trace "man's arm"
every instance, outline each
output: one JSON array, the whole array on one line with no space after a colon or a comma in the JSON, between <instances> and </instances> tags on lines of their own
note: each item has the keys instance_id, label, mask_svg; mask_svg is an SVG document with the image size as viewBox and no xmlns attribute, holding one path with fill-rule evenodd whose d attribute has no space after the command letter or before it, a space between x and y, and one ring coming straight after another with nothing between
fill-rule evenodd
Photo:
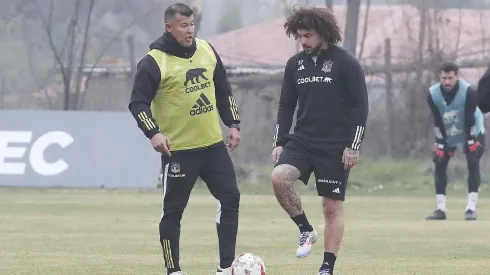
<instances>
[{"instance_id":1,"label":"man's arm","mask_svg":"<svg viewBox=\"0 0 490 275\"><path fill-rule=\"evenodd\" d=\"M209 44L213 50L217 60L217 63L214 71L213 82L214 80L216 99L217 109L224 124L229 127L233 125L239 125L241 120L239 114L237 105L234 96L233 97L231 86L228 80L225 68L220 57L215 49Z\"/></svg>"},{"instance_id":2,"label":"man's arm","mask_svg":"<svg viewBox=\"0 0 490 275\"><path fill-rule=\"evenodd\" d=\"M467 93L465 105L465 133L467 137L468 141L473 140L474 142L476 133L474 133L476 127L475 126L476 123L475 118L475 112L478 104L478 100L476 92L473 88L469 87L467 91Z\"/></svg>"},{"instance_id":3,"label":"man's arm","mask_svg":"<svg viewBox=\"0 0 490 275\"><path fill-rule=\"evenodd\" d=\"M286 65L283 80L278 108L277 118L277 122L275 128L274 140L273 147L283 146L287 143L290 129L291 129L293 118L294 113L296 108L298 96L296 88L294 81L293 68L293 63L291 58Z\"/></svg>"},{"instance_id":4,"label":"man's arm","mask_svg":"<svg viewBox=\"0 0 490 275\"><path fill-rule=\"evenodd\" d=\"M351 132L349 148L356 150L359 150L365 134L365 128L369 111L369 107L367 89L364 73L358 61L353 57L348 57L344 65L343 77L344 77L347 89L347 92L351 108L353 108L353 114L351 124L352 129Z\"/></svg>"},{"instance_id":5,"label":"man's arm","mask_svg":"<svg viewBox=\"0 0 490 275\"><path fill-rule=\"evenodd\" d=\"M430 108L431 112L432 113L435 127L434 126L436 141L436 143L445 145L446 143L446 133L442 118L439 111L433 100L431 95L429 91L427 98L427 102Z\"/></svg>"},{"instance_id":6,"label":"man's arm","mask_svg":"<svg viewBox=\"0 0 490 275\"><path fill-rule=\"evenodd\" d=\"M133 87L128 108L137 122L138 127L142 130L146 137L150 139L156 134L159 133L159 128L155 120L152 116L152 113L150 107L159 85L161 76L159 66L151 56L147 55L138 64Z\"/></svg>"}]
</instances>

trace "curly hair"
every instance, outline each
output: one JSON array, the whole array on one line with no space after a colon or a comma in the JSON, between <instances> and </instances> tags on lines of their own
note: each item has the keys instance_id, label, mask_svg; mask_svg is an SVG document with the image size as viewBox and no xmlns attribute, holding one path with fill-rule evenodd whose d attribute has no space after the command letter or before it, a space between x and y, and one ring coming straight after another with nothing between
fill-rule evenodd
<instances>
[{"instance_id":1,"label":"curly hair","mask_svg":"<svg viewBox=\"0 0 490 275\"><path fill-rule=\"evenodd\" d=\"M302 6L298 8L295 6L291 14L287 17L284 28L288 37L292 35L296 38L298 37L298 29L314 30L329 44L336 44L342 40L339 24L334 16L327 8Z\"/></svg>"}]
</instances>

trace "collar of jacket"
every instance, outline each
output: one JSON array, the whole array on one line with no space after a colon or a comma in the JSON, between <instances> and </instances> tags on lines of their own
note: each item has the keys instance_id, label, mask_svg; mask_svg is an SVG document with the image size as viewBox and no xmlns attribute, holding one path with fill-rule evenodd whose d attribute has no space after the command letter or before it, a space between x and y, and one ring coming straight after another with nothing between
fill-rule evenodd
<instances>
[{"instance_id":1,"label":"collar of jacket","mask_svg":"<svg viewBox=\"0 0 490 275\"><path fill-rule=\"evenodd\" d=\"M179 44L175 38L168 32L164 32L164 33L157 43L156 43L155 47L169 54L182 58L190 58L195 52L197 48L195 39L193 39L192 45L188 47L185 47Z\"/></svg>"}]
</instances>

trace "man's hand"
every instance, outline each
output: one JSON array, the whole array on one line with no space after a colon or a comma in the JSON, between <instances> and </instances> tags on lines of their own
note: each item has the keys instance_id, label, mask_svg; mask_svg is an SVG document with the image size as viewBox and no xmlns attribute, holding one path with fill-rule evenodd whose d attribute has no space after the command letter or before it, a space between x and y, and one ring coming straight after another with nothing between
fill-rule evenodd
<instances>
[{"instance_id":1,"label":"man's hand","mask_svg":"<svg viewBox=\"0 0 490 275\"><path fill-rule=\"evenodd\" d=\"M483 154L484 148L482 144L478 141L470 140L469 142L468 140L467 149L466 147L467 152L472 153L478 156L480 156Z\"/></svg>"},{"instance_id":2,"label":"man's hand","mask_svg":"<svg viewBox=\"0 0 490 275\"><path fill-rule=\"evenodd\" d=\"M229 128L228 131L227 135L227 139L226 144L229 149L230 147L230 151L232 151L239 145L240 141L240 133L238 129L236 128Z\"/></svg>"},{"instance_id":3,"label":"man's hand","mask_svg":"<svg viewBox=\"0 0 490 275\"><path fill-rule=\"evenodd\" d=\"M171 142L168 137L160 133L156 133L151 139L151 144L153 148L157 151L161 153L165 153L169 156L171 156L170 150Z\"/></svg>"},{"instance_id":4,"label":"man's hand","mask_svg":"<svg viewBox=\"0 0 490 275\"><path fill-rule=\"evenodd\" d=\"M453 152L447 148L448 147L443 144L440 144L436 143L433 154L433 160L435 163L443 161L444 159L453 157Z\"/></svg>"},{"instance_id":5,"label":"man's hand","mask_svg":"<svg viewBox=\"0 0 490 275\"><path fill-rule=\"evenodd\" d=\"M344 169L347 170L353 167L357 164L359 157L359 151L348 147L346 147L343 153L342 160L342 161L344 164Z\"/></svg>"},{"instance_id":6,"label":"man's hand","mask_svg":"<svg viewBox=\"0 0 490 275\"><path fill-rule=\"evenodd\" d=\"M275 164L277 161L279 157L279 156L283 150L283 147L282 146L278 146L274 148L271 155L272 161Z\"/></svg>"}]
</instances>

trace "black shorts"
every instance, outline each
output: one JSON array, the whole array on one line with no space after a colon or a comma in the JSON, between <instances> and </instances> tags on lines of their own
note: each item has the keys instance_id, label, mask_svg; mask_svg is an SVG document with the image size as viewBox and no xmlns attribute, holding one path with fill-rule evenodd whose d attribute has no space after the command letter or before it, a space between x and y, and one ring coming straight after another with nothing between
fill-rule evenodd
<instances>
[{"instance_id":1,"label":"black shorts","mask_svg":"<svg viewBox=\"0 0 490 275\"><path fill-rule=\"evenodd\" d=\"M349 170L345 170L342 161L342 157L345 146L341 144L328 146L328 148L323 148L319 150L312 149L295 140L290 140L285 146L276 163L275 166L283 164L291 165L297 168L301 174L299 179L305 184L308 183L311 173L315 173L317 191L319 196L326 197L331 199L344 201Z\"/></svg>"}]
</instances>

